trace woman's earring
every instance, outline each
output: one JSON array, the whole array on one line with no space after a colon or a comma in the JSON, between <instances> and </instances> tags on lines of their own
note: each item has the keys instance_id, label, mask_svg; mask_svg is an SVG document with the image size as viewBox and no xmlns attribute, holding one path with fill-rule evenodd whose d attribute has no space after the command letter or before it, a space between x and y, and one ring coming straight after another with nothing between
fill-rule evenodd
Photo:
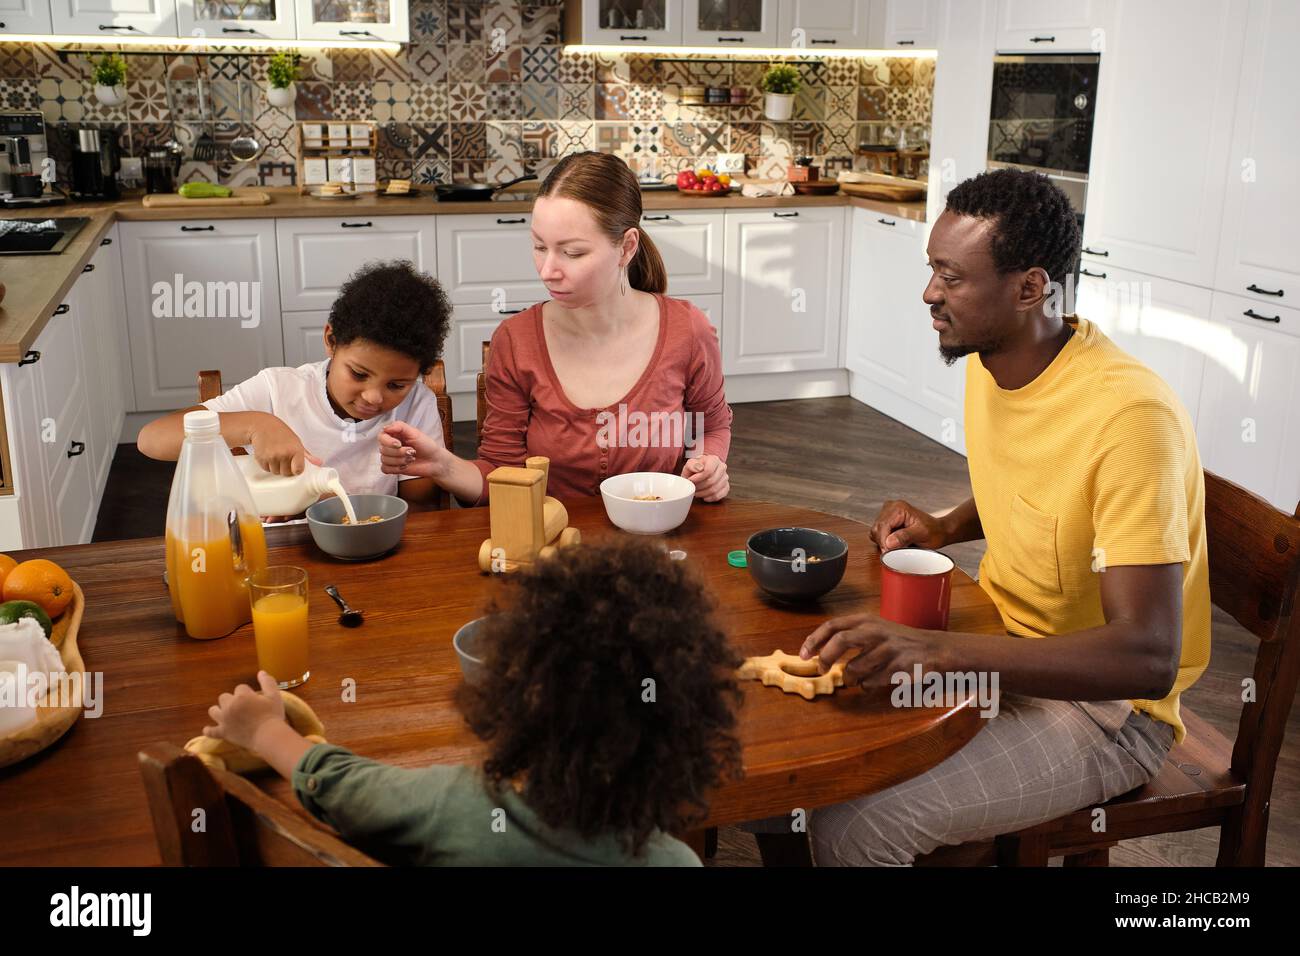
<instances>
[{"instance_id":1,"label":"woman's earring","mask_svg":"<svg viewBox=\"0 0 1300 956\"><path fill-rule=\"evenodd\" d=\"M627 270L625 265L620 271L620 282L621 294L625 296L628 292L627 277Z\"/></svg>"}]
</instances>

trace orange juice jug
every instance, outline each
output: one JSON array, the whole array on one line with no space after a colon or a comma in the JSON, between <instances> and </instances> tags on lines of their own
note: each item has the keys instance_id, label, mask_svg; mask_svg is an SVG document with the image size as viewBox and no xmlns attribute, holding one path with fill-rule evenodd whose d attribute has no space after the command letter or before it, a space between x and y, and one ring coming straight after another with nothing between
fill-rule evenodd
<instances>
[{"instance_id":1,"label":"orange juice jug","mask_svg":"<svg viewBox=\"0 0 1300 956\"><path fill-rule=\"evenodd\" d=\"M172 485L166 525L166 566L173 611L190 636L197 639L221 638L252 619L247 580L252 572L267 566L267 550L263 530L246 483L220 433L219 415L206 409L184 415L185 436Z\"/></svg>"}]
</instances>

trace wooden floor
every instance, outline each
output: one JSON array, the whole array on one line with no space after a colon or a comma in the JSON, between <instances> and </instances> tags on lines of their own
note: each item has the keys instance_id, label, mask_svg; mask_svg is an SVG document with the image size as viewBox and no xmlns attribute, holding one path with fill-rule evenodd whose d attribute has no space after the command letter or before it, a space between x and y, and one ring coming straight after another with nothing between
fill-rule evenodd
<instances>
[{"instance_id":1,"label":"wooden floor","mask_svg":"<svg viewBox=\"0 0 1300 956\"><path fill-rule=\"evenodd\" d=\"M902 497L929 511L953 506L970 494L964 457L847 397L737 405L729 464L734 496L778 501L870 522L885 499ZM172 465L145 460L130 444L118 448L95 533L95 541L162 535ZM1253 637L1216 609L1213 620L1212 657L1208 670L1183 697L1183 703L1231 739L1235 739L1242 680L1251 674L1256 643ZM1300 866L1300 713L1293 709L1276 772L1267 855L1268 865ZM1214 865L1219 831L1203 830L1124 843L1111 852L1112 866ZM729 827L721 831L714 866L760 865L753 836ZM981 544L966 544L947 549L965 572L975 575L983 549ZM454 426L457 453L472 458L475 446L473 421Z\"/></svg>"}]
</instances>

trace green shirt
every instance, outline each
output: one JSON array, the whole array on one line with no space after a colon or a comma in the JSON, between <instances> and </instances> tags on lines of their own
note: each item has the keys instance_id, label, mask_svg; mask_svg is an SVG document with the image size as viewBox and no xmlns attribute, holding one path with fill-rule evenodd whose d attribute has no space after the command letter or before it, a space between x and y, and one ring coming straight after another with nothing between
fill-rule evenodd
<instances>
[{"instance_id":1,"label":"green shirt","mask_svg":"<svg viewBox=\"0 0 1300 956\"><path fill-rule=\"evenodd\" d=\"M415 865L556 866L701 866L696 854L682 842L659 831L652 835L638 856L627 855L613 834L588 839L572 831L552 829L541 821L513 789L506 788L494 798L480 769L456 765L435 765L417 770L400 768L360 757L337 745L317 744L304 754L291 778L296 796L315 817L335 828L346 841L388 863Z\"/></svg>"}]
</instances>

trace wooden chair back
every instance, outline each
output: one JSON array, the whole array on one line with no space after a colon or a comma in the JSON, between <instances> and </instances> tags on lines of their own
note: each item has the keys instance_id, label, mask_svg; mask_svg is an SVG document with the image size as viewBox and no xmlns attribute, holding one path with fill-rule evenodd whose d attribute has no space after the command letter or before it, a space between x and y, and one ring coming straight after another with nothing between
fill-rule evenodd
<instances>
[{"instance_id":1,"label":"wooden chair back","mask_svg":"<svg viewBox=\"0 0 1300 956\"><path fill-rule=\"evenodd\" d=\"M380 862L343 842L338 836L297 813L237 774L207 768L198 758L171 743L147 745L137 756L163 865L172 866L383 866Z\"/></svg>"},{"instance_id":2,"label":"wooden chair back","mask_svg":"<svg viewBox=\"0 0 1300 956\"><path fill-rule=\"evenodd\" d=\"M476 418L476 443L481 443L483 427L487 412L487 407L485 377L485 372L488 362L490 342L485 340L482 344L482 363L481 368L476 378L477 411Z\"/></svg>"},{"instance_id":3,"label":"wooden chair back","mask_svg":"<svg viewBox=\"0 0 1300 956\"><path fill-rule=\"evenodd\" d=\"M198 386L200 404L219 397L223 394L222 376L220 370L203 370L198 372ZM246 455L247 451L242 447L234 447L230 449L232 455L237 456Z\"/></svg>"}]
</instances>

